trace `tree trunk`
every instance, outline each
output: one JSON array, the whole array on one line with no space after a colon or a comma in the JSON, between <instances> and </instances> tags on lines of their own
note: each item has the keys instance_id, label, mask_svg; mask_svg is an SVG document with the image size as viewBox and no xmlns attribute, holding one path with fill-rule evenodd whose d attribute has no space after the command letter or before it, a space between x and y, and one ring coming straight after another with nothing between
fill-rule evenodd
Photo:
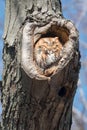
<instances>
[{"instance_id":1,"label":"tree trunk","mask_svg":"<svg viewBox=\"0 0 87 130\"><path fill-rule=\"evenodd\" d=\"M39 0L6 0L6 14L5 18L4 41L3 59L4 63L3 75L2 92L2 105L3 109L2 118L2 130L70 130L72 122L72 111L73 99L76 91L79 71L80 67L80 63L79 61L80 57L79 53L78 36L78 32L74 25L71 21L67 20L63 17L61 8L61 4L60 0L52 0L54 1L46 0L43 1Z\"/></svg>"}]
</instances>

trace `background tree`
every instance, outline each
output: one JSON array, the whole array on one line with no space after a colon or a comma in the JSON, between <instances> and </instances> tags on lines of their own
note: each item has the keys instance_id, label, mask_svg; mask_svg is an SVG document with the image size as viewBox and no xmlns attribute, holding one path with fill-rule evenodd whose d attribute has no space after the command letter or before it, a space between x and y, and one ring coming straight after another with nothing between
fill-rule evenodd
<instances>
[{"instance_id":1,"label":"background tree","mask_svg":"<svg viewBox=\"0 0 87 130\"><path fill-rule=\"evenodd\" d=\"M66 129L69 130L71 126L72 110L72 105L77 83L80 64L79 63L78 33L76 29L73 24L69 21L63 18L61 9L61 5L60 1L54 1L52 2L48 1L44 1L42 4L39 0L32 2L34 1L23 1L15 0L17 1L11 0L13 1L6 1L6 12L4 38L4 48L3 57L4 63L2 96L3 111L2 122L2 129L13 130L11 129L17 130L16 129L20 130L22 129L26 130L30 129L33 130L46 129L50 130L57 129L62 130ZM38 40L42 38L46 38L48 37L59 37L59 42L63 49L62 49L57 57L57 60L53 60L48 64L47 62L44 66L44 71L43 67L39 67L36 64L36 60L32 57L35 56L33 53L35 45L36 45ZM51 126L50 124L51 121Z\"/></svg>"}]
</instances>

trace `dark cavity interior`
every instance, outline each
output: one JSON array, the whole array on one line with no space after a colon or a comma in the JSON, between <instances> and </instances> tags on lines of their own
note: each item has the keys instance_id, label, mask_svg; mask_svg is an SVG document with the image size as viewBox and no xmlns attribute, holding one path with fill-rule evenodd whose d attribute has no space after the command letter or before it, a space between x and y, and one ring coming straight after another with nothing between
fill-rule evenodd
<instances>
[{"instance_id":1,"label":"dark cavity interior","mask_svg":"<svg viewBox=\"0 0 87 130\"><path fill-rule=\"evenodd\" d=\"M59 37L59 39L63 46L69 39L69 32L67 28L58 26L56 25L51 26L48 30L47 30L45 34L42 34L41 38L48 37Z\"/></svg>"}]
</instances>

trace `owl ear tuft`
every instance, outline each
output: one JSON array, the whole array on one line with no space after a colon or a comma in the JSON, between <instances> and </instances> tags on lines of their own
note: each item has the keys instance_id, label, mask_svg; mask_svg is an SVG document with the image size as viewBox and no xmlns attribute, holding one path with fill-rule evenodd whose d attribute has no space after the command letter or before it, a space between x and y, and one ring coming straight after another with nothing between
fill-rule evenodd
<instances>
[{"instance_id":1,"label":"owl ear tuft","mask_svg":"<svg viewBox=\"0 0 87 130\"><path fill-rule=\"evenodd\" d=\"M59 37L55 37L55 40L59 40Z\"/></svg>"}]
</instances>

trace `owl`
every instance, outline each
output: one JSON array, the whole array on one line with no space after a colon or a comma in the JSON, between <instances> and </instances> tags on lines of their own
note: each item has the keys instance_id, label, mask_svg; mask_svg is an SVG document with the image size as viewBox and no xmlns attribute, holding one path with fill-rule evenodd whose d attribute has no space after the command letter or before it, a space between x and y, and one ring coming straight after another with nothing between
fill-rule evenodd
<instances>
[{"instance_id":1,"label":"owl","mask_svg":"<svg viewBox=\"0 0 87 130\"><path fill-rule=\"evenodd\" d=\"M60 42L58 37L44 37L46 38L42 38L36 42L34 49L34 54L35 60L37 65L44 70L50 66L59 59L58 58L58 57L60 53L60 51L63 47L61 43L62 42Z\"/></svg>"}]
</instances>

